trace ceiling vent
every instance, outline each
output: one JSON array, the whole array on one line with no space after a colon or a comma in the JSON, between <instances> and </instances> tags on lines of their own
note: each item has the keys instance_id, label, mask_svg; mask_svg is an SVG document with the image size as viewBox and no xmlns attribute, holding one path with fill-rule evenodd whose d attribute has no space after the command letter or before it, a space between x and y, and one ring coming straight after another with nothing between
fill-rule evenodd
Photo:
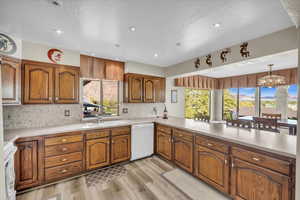
<instances>
[{"instance_id":1,"label":"ceiling vent","mask_svg":"<svg viewBox=\"0 0 300 200\"><path fill-rule=\"evenodd\" d=\"M62 7L63 5L63 4L62 0L49 0L49 2L53 5L58 7Z\"/></svg>"}]
</instances>

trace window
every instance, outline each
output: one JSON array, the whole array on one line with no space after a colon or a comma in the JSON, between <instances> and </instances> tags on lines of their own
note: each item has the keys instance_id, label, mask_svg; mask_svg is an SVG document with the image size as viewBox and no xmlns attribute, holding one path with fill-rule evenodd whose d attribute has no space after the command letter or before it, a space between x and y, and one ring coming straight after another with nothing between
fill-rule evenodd
<instances>
[{"instance_id":1,"label":"window","mask_svg":"<svg viewBox=\"0 0 300 200\"><path fill-rule=\"evenodd\" d=\"M83 114L84 118L95 117L98 115L109 116L114 116L119 114L119 83L118 81L98 80L83 80L82 83L82 92L83 110Z\"/></svg>"},{"instance_id":2,"label":"window","mask_svg":"<svg viewBox=\"0 0 300 200\"><path fill-rule=\"evenodd\" d=\"M298 86L296 85L290 85L288 88L288 118L293 119L297 119L297 96Z\"/></svg>"},{"instance_id":3,"label":"window","mask_svg":"<svg viewBox=\"0 0 300 200\"><path fill-rule=\"evenodd\" d=\"M210 92L209 90L205 90L195 89L186 88L185 91L185 118L193 119L201 114L206 115L210 115Z\"/></svg>"},{"instance_id":4,"label":"window","mask_svg":"<svg viewBox=\"0 0 300 200\"><path fill-rule=\"evenodd\" d=\"M239 88L239 103L238 112L239 116L255 116L255 98L256 88Z\"/></svg>"},{"instance_id":5,"label":"window","mask_svg":"<svg viewBox=\"0 0 300 200\"><path fill-rule=\"evenodd\" d=\"M261 87L260 90L260 113L266 113L275 114L277 113L276 106L276 94L277 88L275 88Z\"/></svg>"},{"instance_id":6,"label":"window","mask_svg":"<svg viewBox=\"0 0 300 200\"><path fill-rule=\"evenodd\" d=\"M228 89L224 89L223 92L223 118L224 120L231 119L234 117L232 114L237 113L238 98L238 89L236 88L232 88Z\"/></svg>"}]
</instances>

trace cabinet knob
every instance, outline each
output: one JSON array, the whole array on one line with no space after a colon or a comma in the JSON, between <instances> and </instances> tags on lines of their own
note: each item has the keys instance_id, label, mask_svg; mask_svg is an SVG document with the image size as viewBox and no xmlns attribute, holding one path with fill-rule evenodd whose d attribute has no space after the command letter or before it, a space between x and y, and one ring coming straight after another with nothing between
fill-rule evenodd
<instances>
[{"instance_id":1,"label":"cabinet knob","mask_svg":"<svg viewBox=\"0 0 300 200\"><path fill-rule=\"evenodd\" d=\"M59 101L59 97L55 97L56 102L58 99Z\"/></svg>"},{"instance_id":2,"label":"cabinet knob","mask_svg":"<svg viewBox=\"0 0 300 200\"><path fill-rule=\"evenodd\" d=\"M49 99L50 102L52 99L52 97L47 98Z\"/></svg>"},{"instance_id":3,"label":"cabinet knob","mask_svg":"<svg viewBox=\"0 0 300 200\"><path fill-rule=\"evenodd\" d=\"M252 160L257 161L257 162L261 160L260 159L255 157L253 157Z\"/></svg>"},{"instance_id":4,"label":"cabinet knob","mask_svg":"<svg viewBox=\"0 0 300 200\"><path fill-rule=\"evenodd\" d=\"M211 146L210 147L214 145L210 143L207 143L207 146Z\"/></svg>"},{"instance_id":5,"label":"cabinet knob","mask_svg":"<svg viewBox=\"0 0 300 200\"><path fill-rule=\"evenodd\" d=\"M60 141L64 142L67 142L67 139L63 139Z\"/></svg>"},{"instance_id":6,"label":"cabinet knob","mask_svg":"<svg viewBox=\"0 0 300 200\"><path fill-rule=\"evenodd\" d=\"M61 151L67 151L69 149L65 147L61 149L63 150Z\"/></svg>"},{"instance_id":7,"label":"cabinet knob","mask_svg":"<svg viewBox=\"0 0 300 200\"><path fill-rule=\"evenodd\" d=\"M180 134L179 137L182 137L184 135Z\"/></svg>"},{"instance_id":8,"label":"cabinet knob","mask_svg":"<svg viewBox=\"0 0 300 200\"><path fill-rule=\"evenodd\" d=\"M235 166L233 160L231 166L233 169Z\"/></svg>"},{"instance_id":9,"label":"cabinet knob","mask_svg":"<svg viewBox=\"0 0 300 200\"><path fill-rule=\"evenodd\" d=\"M228 162L226 158L224 162L225 162L225 165L227 165L227 161Z\"/></svg>"},{"instance_id":10,"label":"cabinet knob","mask_svg":"<svg viewBox=\"0 0 300 200\"><path fill-rule=\"evenodd\" d=\"M62 174L68 172L68 171L69 170L65 169L61 171Z\"/></svg>"},{"instance_id":11,"label":"cabinet knob","mask_svg":"<svg viewBox=\"0 0 300 200\"><path fill-rule=\"evenodd\" d=\"M64 162L67 161L67 160L68 159L64 158L60 161Z\"/></svg>"},{"instance_id":12,"label":"cabinet knob","mask_svg":"<svg viewBox=\"0 0 300 200\"><path fill-rule=\"evenodd\" d=\"M111 143L114 144L115 142L114 143L113 139Z\"/></svg>"}]
</instances>

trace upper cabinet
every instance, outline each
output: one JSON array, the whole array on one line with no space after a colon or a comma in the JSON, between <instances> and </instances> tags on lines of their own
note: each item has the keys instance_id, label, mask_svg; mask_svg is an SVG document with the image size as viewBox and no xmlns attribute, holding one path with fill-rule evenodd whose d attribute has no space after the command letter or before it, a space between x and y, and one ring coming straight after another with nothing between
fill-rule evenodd
<instances>
[{"instance_id":1,"label":"upper cabinet","mask_svg":"<svg viewBox=\"0 0 300 200\"><path fill-rule=\"evenodd\" d=\"M84 55L80 55L80 77L84 78L97 79L116 80L123 81L124 71L124 64L125 63L116 61L108 60Z\"/></svg>"},{"instance_id":2,"label":"upper cabinet","mask_svg":"<svg viewBox=\"0 0 300 200\"><path fill-rule=\"evenodd\" d=\"M60 67L55 69L55 102L58 103L75 103L79 101L79 96L78 91L79 91L78 87L79 77L78 69L69 67Z\"/></svg>"},{"instance_id":3,"label":"upper cabinet","mask_svg":"<svg viewBox=\"0 0 300 200\"><path fill-rule=\"evenodd\" d=\"M23 85L23 103L28 104L38 104L61 103L79 103L79 68L73 67L69 67L61 65L56 65L38 62L25 61L23 67L23 74L24 78Z\"/></svg>"},{"instance_id":4,"label":"upper cabinet","mask_svg":"<svg viewBox=\"0 0 300 200\"><path fill-rule=\"evenodd\" d=\"M4 56L0 56L0 58L2 58L1 72L2 90L2 101L4 105L7 104L7 105L12 104L20 104L21 102L21 64L20 60Z\"/></svg>"},{"instance_id":5,"label":"upper cabinet","mask_svg":"<svg viewBox=\"0 0 300 200\"><path fill-rule=\"evenodd\" d=\"M148 103L165 102L165 78L137 74L127 73L129 74L125 74L124 85L124 102L131 103Z\"/></svg>"}]
</instances>

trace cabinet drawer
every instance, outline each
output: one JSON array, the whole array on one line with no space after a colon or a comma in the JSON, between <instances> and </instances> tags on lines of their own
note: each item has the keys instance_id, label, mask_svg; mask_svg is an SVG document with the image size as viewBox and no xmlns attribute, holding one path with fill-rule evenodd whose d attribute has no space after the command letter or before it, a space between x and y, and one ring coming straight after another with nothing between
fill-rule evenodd
<instances>
[{"instance_id":1,"label":"cabinet drawer","mask_svg":"<svg viewBox=\"0 0 300 200\"><path fill-rule=\"evenodd\" d=\"M196 144L201 145L203 146L211 149L214 150L225 153L227 154L229 151L229 146L224 143L211 139L206 138L208 137L196 136Z\"/></svg>"},{"instance_id":2,"label":"cabinet drawer","mask_svg":"<svg viewBox=\"0 0 300 200\"><path fill-rule=\"evenodd\" d=\"M95 139L104 137L108 137L109 135L109 130L94 130L96 131L87 132L86 134L86 138L87 140L91 139Z\"/></svg>"},{"instance_id":3,"label":"cabinet drawer","mask_svg":"<svg viewBox=\"0 0 300 200\"><path fill-rule=\"evenodd\" d=\"M51 156L55 156L65 154L76 152L82 152L83 148L83 143L81 142L77 142L79 143L73 143L60 145L56 145L45 147L45 156L47 157Z\"/></svg>"},{"instance_id":4,"label":"cabinet drawer","mask_svg":"<svg viewBox=\"0 0 300 200\"><path fill-rule=\"evenodd\" d=\"M82 152L75 152L77 153L72 153L63 155L55 156L46 158L45 161L45 166L46 168L51 167L62 165L70 163L77 161L81 161L82 159Z\"/></svg>"},{"instance_id":5,"label":"cabinet drawer","mask_svg":"<svg viewBox=\"0 0 300 200\"><path fill-rule=\"evenodd\" d=\"M193 134L188 132L183 131L178 129L174 129L173 132L174 136L177 137L181 138L188 141L193 141Z\"/></svg>"},{"instance_id":6,"label":"cabinet drawer","mask_svg":"<svg viewBox=\"0 0 300 200\"><path fill-rule=\"evenodd\" d=\"M157 125L157 131L159 131L169 134L171 134L171 130L173 130L169 127L161 125Z\"/></svg>"},{"instance_id":7,"label":"cabinet drawer","mask_svg":"<svg viewBox=\"0 0 300 200\"><path fill-rule=\"evenodd\" d=\"M119 135L126 135L130 134L130 127L126 126L128 127L124 127L114 128L112 130L112 136Z\"/></svg>"},{"instance_id":8,"label":"cabinet drawer","mask_svg":"<svg viewBox=\"0 0 300 200\"><path fill-rule=\"evenodd\" d=\"M284 174L290 175L290 171L291 167L290 168L291 163L268 156L263 154L250 151L241 148L235 147L233 147L232 150L232 155L242 160L248 161L248 162L256 164L260 166L265 167Z\"/></svg>"},{"instance_id":9,"label":"cabinet drawer","mask_svg":"<svg viewBox=\"0 0 300 200\"><path fill-rule=\"evenodd\" d=\"M45 146L55 145L62 144L77 142L83 141L83 137L80 133L80 135L70 135L55 137L46 138L45 141Z\"/></svg>"},{"instance_id":10,"label":"cabinet drawer","mask_svg":"<svg viewBox=\"0 0 300 200\"><path fill-rule=\"evenodd\" d=\"M76 162L74 163L68 164L61 166L49 168L48 167L45 171L45 178L46 182L52 181L55 180L60 179L73 175L75 175L81 172L82 170L82 162Z\"/></svg>"}]
</instances>

